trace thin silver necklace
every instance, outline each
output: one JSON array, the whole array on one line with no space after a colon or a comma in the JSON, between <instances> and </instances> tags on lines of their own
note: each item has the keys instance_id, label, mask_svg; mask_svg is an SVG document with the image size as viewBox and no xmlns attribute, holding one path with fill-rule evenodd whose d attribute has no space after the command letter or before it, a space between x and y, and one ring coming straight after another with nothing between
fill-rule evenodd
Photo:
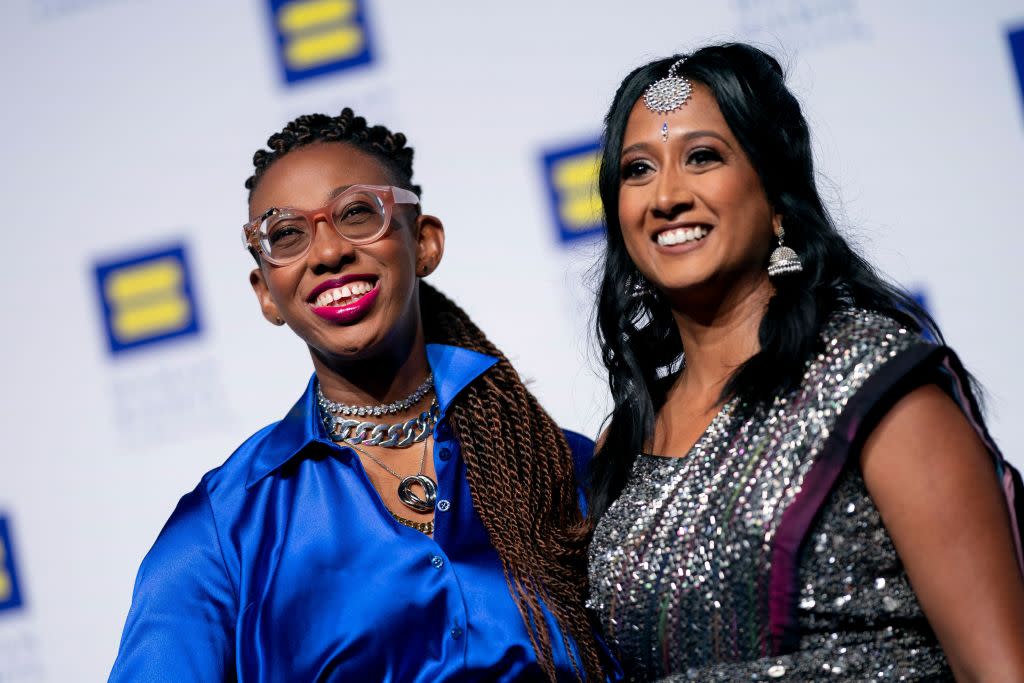
<instances>
[{"instance_id":1,"label":"thin silver necklace","mask_svg":"<svg viewBox=\"0 0 1024 683\"><path fill-rule=\"evenodd\" d=\"M400 481L397 491L400 501L407 507L419 513L425 513L433 510L436 502L437 483L423 472L425 464L428 442L424 439L424 446L417 474L408 476L401 475L370 453L354 444L349 444L353 449L369 458L380 467ZM418 483L423 489L423 497L418 496L411 488Z\"/></svg>"}]
</instances>

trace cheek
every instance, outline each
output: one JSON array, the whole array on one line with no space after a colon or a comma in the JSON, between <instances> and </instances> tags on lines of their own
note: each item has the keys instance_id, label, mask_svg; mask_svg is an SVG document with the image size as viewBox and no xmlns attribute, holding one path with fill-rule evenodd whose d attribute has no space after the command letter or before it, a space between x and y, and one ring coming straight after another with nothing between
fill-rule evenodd
<instances>
[{"instance_id":1,"label":"cheek","mask_svg":"<svg viewBox=\"0 0 1024 683\"><path fill-rule=\"evenodd\" d=\"M289 293L295 290L301 277L301 272L297 272L290 266L272 268L268 274L265 270L265 280L269 293L276 299L281 299L286 298Z\"/></svg>"},{"instance_id":2,"label":"cheek","mask_svg":"<svg viewBox=\"0 0 1024 683\"><path fill-rule=\"evenodd\" d=\"M646 203L636 190L620 192L618 212L618 217L621 231L627 244L640 239L642 235Z\"/></svg>"},{"instance_id":3,"label":"cheek","mask_svg":"<svg viewBox=\"0 0 1024 683\"><path fill-rule=\"evenodd\" d=\"M637 188L623 187L620 191L618 199L618 216L620 224L623 230L626 231L638 228L638 222L642 217L642 213L638 214L638 209L641 199L638 195Z\"/></svg>"},{"instance_id":4,"label":"cheek","mask_svg":"<svg viewBox=\"0 0 1024 683\"><path fill-rule=\"evenodd\" d=\"M403 238L387 243L381 243L378 248L373 251L372 258L380 263L389 280L396 285L414 280L416 259L415 248Z\"/></svg>"}]
</instances>

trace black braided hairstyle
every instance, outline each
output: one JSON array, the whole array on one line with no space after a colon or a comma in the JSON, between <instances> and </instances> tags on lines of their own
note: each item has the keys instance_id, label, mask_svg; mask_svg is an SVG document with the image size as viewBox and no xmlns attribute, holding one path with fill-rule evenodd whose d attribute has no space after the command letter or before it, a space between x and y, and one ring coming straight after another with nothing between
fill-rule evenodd
<instances>
[{"instance_id":1,"label":"black braided hairstyle","mask_svg":"<svg viewBox=\"0 0 1024 683\"><path fill-rule=\"evenodd\" d=\"M600 652L584 602L587 592L586 550L592 528L579 509L572 451L560 429L527 389L509 362L459 307L431 286L419 282L419 294L426 342L458 346L497 357L500 361L473 382L452 403L447 414L465 460L472 499L502 563L509 589L518 607L540 665L550 680L556 681L551 635L542 611L546 607L561 626L563 644L567 652L579 654L573 662L578 680L603 680ZM255 172L244 184L251 194L269 165L298 147L321 142L345 142L375 157L394 175L395 183L420 194L420 187L411 183L413 149L407 146L405 136L381 126L371 126L347 107L336 117L317 114L300 116L268 139L269 150L258 150L253 157Z\"/></svg>"}]
</instances>

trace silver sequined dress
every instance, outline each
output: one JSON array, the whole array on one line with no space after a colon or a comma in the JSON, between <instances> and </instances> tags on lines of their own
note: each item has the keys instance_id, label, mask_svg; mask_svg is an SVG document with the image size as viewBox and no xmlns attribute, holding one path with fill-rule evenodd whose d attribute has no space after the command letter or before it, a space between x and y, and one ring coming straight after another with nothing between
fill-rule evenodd
<instances>
[{"instance_id":1,"label":"silver sequined dress","mask_svg":"<svg viewBox=\"0 0 1024 683\"><path fill-rule=\"evenodd\" d=\"M801 385L769 407L750 408L738 399L727 403L689 453L680 458L639 455L623 492L598 523L590 553L591 607L599 617L631 680L768 681L775 680L912 681L953 680L948 665L911 589L906 574L860 475L856 454L860 438L895 399L924 382L939 381L950 389L989 444L959 363L948 349L927 343L887 317L852 308L833 315L823 332L823 350L808 364Z\"/></svg>"}]
</instances>

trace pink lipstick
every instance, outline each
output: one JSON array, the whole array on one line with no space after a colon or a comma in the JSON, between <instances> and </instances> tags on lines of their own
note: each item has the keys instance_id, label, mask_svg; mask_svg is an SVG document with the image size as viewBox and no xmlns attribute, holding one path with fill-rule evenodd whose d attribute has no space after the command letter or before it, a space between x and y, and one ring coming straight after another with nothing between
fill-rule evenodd
<instances>
[{"instance_id":1,"label":"pink lipstick","mask_svg":"<svg viewBox=\"0 0 1024 683\"><path fill-rule=\"evenodd\" d=\"M374 281L372 290L360 296L350 303L342 305L313 306L312 309L315 314L325 320L333 323L345 325L357 322L368 314L380 292L380 286L379 281ZM332 281L334 285L326 286L322 285L315 290L314 297L323 291L339 286L340 282ZM354 280L364 280L368 278L345 278L350 282Z\"/></svg>"}]
</instances>

